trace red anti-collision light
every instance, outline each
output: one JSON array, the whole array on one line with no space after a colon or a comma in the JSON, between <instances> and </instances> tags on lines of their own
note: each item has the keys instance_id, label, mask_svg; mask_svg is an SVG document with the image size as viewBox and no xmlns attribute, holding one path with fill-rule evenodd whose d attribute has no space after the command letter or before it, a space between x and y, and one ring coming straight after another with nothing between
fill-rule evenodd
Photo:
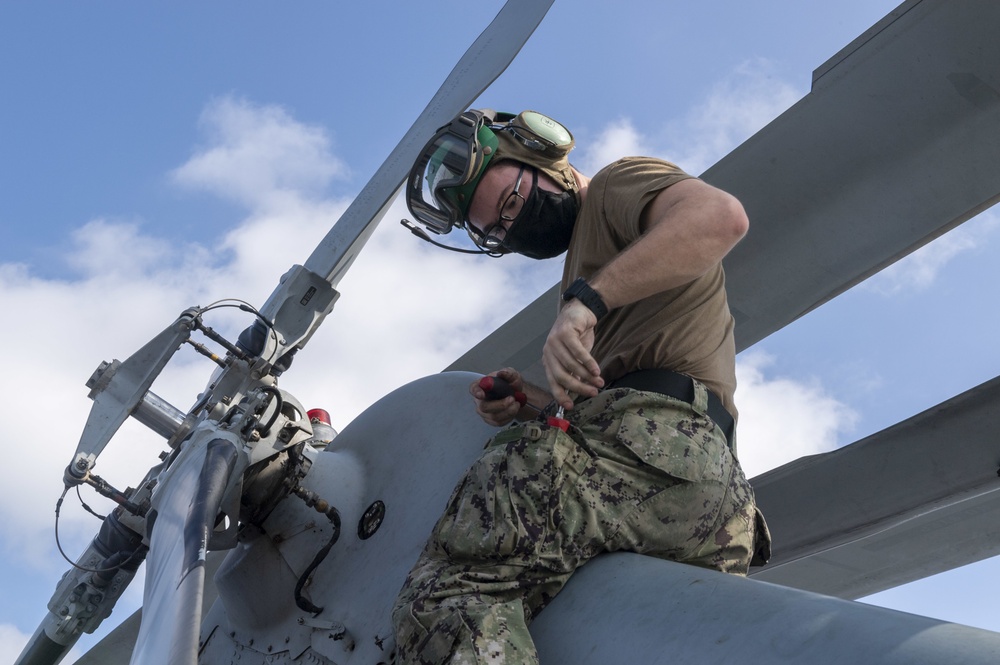
<instances>
[{"instance_id":1,"label":"red anti-collision light","mask_svg":"<svg viewBox=\"0 0 1000 665\"><path fill-rule=\"evenodd\" d=\"M306 412L311 423L320 422L327 425L332 425L329 413L323 409L313 409Z\"/></svg>"}]
</instances>

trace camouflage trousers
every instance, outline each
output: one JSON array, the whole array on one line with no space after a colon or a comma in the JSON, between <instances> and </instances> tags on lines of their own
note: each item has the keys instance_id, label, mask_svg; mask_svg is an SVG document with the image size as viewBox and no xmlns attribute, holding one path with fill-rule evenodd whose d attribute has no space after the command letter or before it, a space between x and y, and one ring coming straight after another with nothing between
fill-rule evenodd
<instances>
[{"instance_id":1,"label":"camouflage trousers","mask_svg":"<svg viewBox=\"0 0 1000 665\"><path fill-rule=\"evenodd\" d=\"M567 415L572 423L568 433L538 422L515 424L496 435L453 492L422 553L403 586L392 613L396 631L396 663L429 665L539 662L527 625L561 589L577 568L599 553L626 550L737 574L746 574L754 549L757 514L751 488L718 427L705 414L708 394L697 381L695 405L657 394L627 389L611 389L583 402Z\"/></svg>"}]
</instances>

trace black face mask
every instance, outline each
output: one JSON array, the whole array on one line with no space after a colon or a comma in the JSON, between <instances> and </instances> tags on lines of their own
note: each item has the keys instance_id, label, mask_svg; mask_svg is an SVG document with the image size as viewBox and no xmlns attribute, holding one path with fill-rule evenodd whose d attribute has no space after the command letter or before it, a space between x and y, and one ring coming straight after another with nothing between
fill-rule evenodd
<instances>
[{"instance_id":1,"label":"black face mask","mask_svg":"<svg viewBox=\"0 0 1000 665\"><path fill-rule=\"evenodd\" d=\"M571 192L553 193L538 189L538 173L535 169L531 190L520 213L506 232L502 245L507 250L527 256L534 259L545 259L557 256L568 249L578 212L575 198Z\"/></svg>"}]
</instances>

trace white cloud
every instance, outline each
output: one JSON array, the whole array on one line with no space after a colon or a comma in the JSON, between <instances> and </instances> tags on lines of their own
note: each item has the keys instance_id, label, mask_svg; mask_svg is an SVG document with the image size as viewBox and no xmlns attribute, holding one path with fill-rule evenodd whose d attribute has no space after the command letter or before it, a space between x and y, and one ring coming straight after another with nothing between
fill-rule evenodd
<instances>
[{"instance_id":1,"label":"white cloud","mask_svg":"<svg viewBox=\"0 0 1000 665\"><path fill-rule=\"evenodd\" d=\"M743 62L735 71L712 87L707 98L692 107L685 117L648 133L640 132L629 118L619 118L608 125L591 144L580 147L579 168L586 173L592 174L607 164L623 156L636 155L657 156L677 164L689 173L700 174L778 116L801 98L804 93L790 84L775 77L770 63L762 58Z\"/></svg>"},{"instance_id":2,"label":"white cloud","mask_svg":"<svg viewBox=\"0 0 1000 665\"><path fill-rule=\"evenodd\" d=\"M179 183L207 191L250 207L281 207L289 201L296 201L306 194L321 192L331 179L346 175L346 166L330 153L330 140L322 128L300 124L284 109L278 106L257 106L245 100L224 97L210 103L201 116L200 123L209 143L186 163L173 172L174 179Z\"/></svg>"},{"instance_id":3,"label":"white cloud","mask_svg":"<svg viewBox=\"0 0 1000 665\"><path fill-rule=\"evenodd\" d=\"M606 165L624 156L650 155L652 151L647 145L647 139L639 133L629 118L622 118L613 122L604 129L595 140L582 151L582 157L578 167L583 172L591 175L595 173Z\"/></svg>"},{"instance_id":4,"label":"white cloud","mask_svg":"<svg viewBox=\"0 0 1000 665\"><path fill-rule=\"evenodd\" d=\"M761 352L748 352L741 355L737 364L738 388L736 398L740 411L738 434L738 445L741 463L749 478L803 456L831 451L838 447L841 434L851 430L858 415L844 404L827 394L818 380L803 381L786 377L768 377L765 370L774 362L773 358Z\"/></svg>"},{"instance_id":5,"label":"white cloud","mask_svg":"<svg viewBox=\"0 0 1000 665\"><path fill-rule=\"evenodd\" d=\"M664 157L677 163L691 173L701 173L766 125L800 99L804 93L774 76L771 64L762 58L744 62L731 75L714 85L708 97L704 102L693 107L682 122L668 130L666 138L667 151Z\"/></svg>"},{"instance_id":6,"label":"white cloud","mask_svg":"<svg viewBox=\"0 0 1000 665\"><path fill-rule=\"evenodd\" d=\"M26 645L31 635L23 633L14 626L7 624L0 624L0 661L5 662L13 663Z\"/></svg>"},{"instance_id":7,"label":"white cloud","mask_svg":"<svg viewBox=\"0 0 1000 665\"><path fill-rule=\"evenodd\" d=\"M979 249L986 241L989 235L1000 226L1000 216L992 211L988 211L945 234L891 265L863 283L864 288L883 295L891 296L906 292L917 292L925 290L931 286L949 263L961 254Z\"/></svg>"}]
</instances>

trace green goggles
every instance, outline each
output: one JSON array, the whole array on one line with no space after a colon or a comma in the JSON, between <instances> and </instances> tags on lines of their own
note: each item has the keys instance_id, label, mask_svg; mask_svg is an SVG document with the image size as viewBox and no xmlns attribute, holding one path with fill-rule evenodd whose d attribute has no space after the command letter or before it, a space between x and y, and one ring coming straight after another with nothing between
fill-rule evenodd
<instances>
[{"instance_id":1,"label":"green goggles","mask_svg":"<svg viewBox=\"0 0 1000 665\"><path fill-rule=\"evenodd\" d=\"M490 127L494 117L471 109L440 129L426 145L411 170L406 184L406 204L413 216L430 231L439 234L449 233L454 227L464 227L472 197L479 180L496 151L499 141Z\"/></svg>"}]
</instances>

